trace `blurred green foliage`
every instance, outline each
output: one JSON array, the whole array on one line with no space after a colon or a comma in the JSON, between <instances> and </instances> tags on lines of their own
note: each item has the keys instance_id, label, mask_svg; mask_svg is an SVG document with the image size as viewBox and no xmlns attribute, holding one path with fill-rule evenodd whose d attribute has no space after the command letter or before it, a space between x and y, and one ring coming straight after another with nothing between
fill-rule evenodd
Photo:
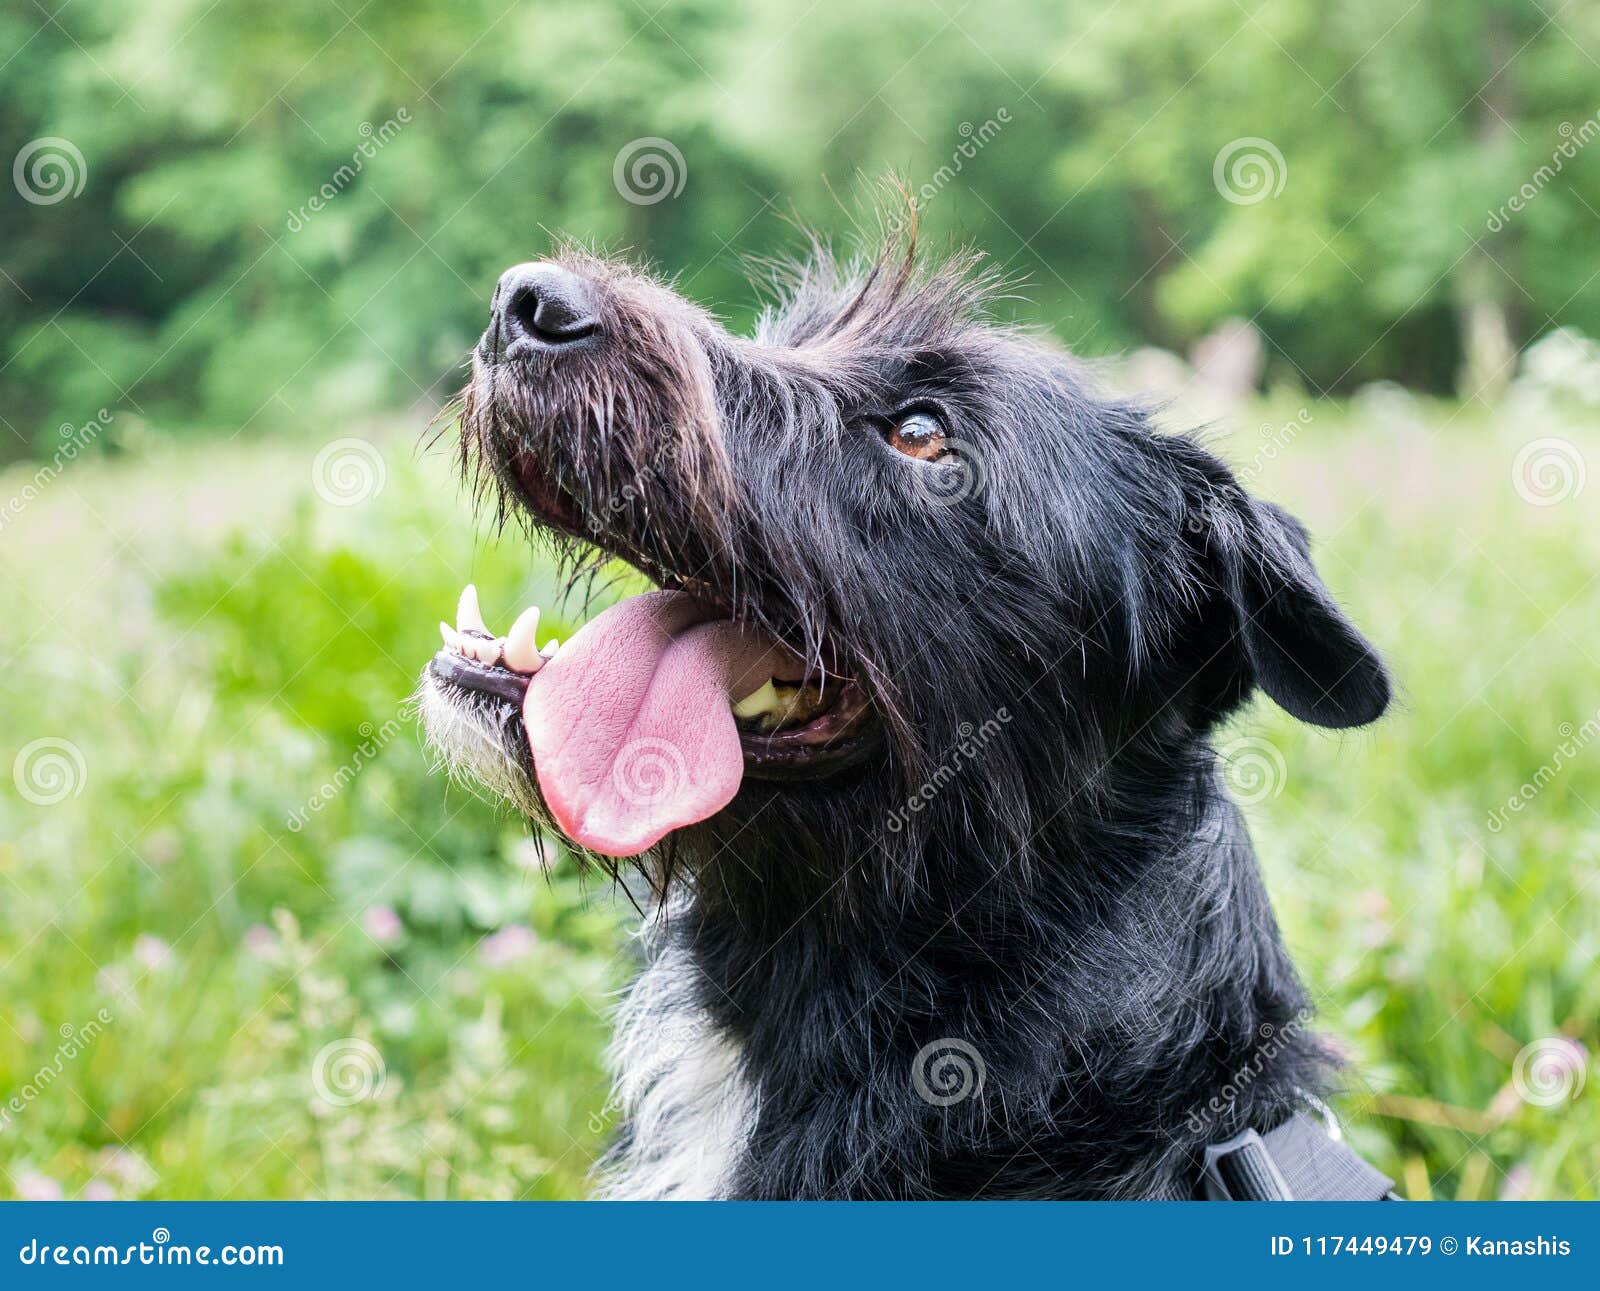
<instances>
[{"instance_id":1,"label":"blurred green foliage","mask_svg":"<svg viewBox=\"0 0 1600 1291\"><path fill-rule=\"evenodd\" d=\"M357 505L335 506L313 489L317 443L290 437L178 448L156 441L116 460L75 462L8 526L0 572L13 612L0 618L0 719L7 773L0 781L0 1095L22 1099L0 1122L0 1195L216 1197L576 1196L615 1119L601 1062L610 1000L630 972L629 902L495 807L433 773L404 701L464 578L478 581L491 625L536 601L556 634L571 631L548 564L519 540L476 535L442 456L414 457L406 430L373 441L387 463L383 486ZM1212 443L1311 524L1330 586L1388 655L1404 688L1394 713L1362 733L1320 733L1258 703L1218 743L1247 791L1252 757L1276 761L1267 791L1244 794L1281 923L1318 1001L1319 1024L1353 1055L1349 1132L1411 1195L1595 1197L1600 1170L1599 1076L1548 1106L1519 1096L1516 1074L1524 1048L1564 1036L1591 1055L1600 1047L1600 903L1596 894L1600 745L1574 735L1596 719L1593 582L1600 576L1600 533L1587 492L1535 507L1512 484L1526 417L1425 404L1390 391L1380 399L1241 409ZM1600 423L1548 409L1543 425L1592 461L1600 454ZM61 1047L104 1009L112 1020L70 1056ZM39 741L57 741L62 779L47 779ZM1534 781L1540 791L1521 813L1495 812Z\"/></svg>"},{"instance_id":2,"label":"blurred green foliage","mask_svg":"<svg viewBox=\"0 0 1600 1291\"><path fill-rule=\"evenodd\" d=\"M92 1196L555 1196L578 1190L609 1124L608 1083L599 1066L608 994L624 980L617 902L604 881L581 877L556 846L434 773L405 702L466 574L477 577L493 607L554 600L549 572L513 546L477 553L466 515L436 458L420 471L398 445L377 503L337 510L313 494L301 445L200 454L158 449L149 461L83 468L26 511L0 565L15 607L0 644L9 672L0 700L3 729L58 740L73 792L54 803L44 756L11 748L0 820L0 873L7 896L0 950L6 1009L0 1040L0 1090L21 1100L0 1125L0 1190L27 1195L56 1181ZM105 1030L62 1061L57 1042L106 1010ZM176 518L151 501L175 495L211 501ZM76 662L52 644L64 633L94 646ZM24 558L30 548L51 552L47 566ZM551 632L570 627L552 606Z\"/></svg>"},{"instance_id":3,"label":"blurred green foliage","mask_svg":"<svg viewBox=\"0 0 1600 1291\"><path fill-rule=\"evenodd\" d=\"M315 0L77 0L52 17L27 4L0 11L0 156L13 157L37 138L65 138L83 155L82 193L46 204L0 201L0 449L8 457L100 409L228 432L436 403L452 384L499 270L544 248L552 231L655 258L692 294L742 320L750 306L745 259L794 249L796 218L837 235L859 217L862 190L890 170L918 192L934 239L973 239L1016 275L1029 302L1016 307L1090 353L1148 340L1179 349L1229 315L1253 316L1268 335L1275 376L1322 393L1383 376L1438 391L1491 378L1505 338L1523 343L1557 321L1600 332L1599 162L1585 151L1594 114L1600 5L1487 0L1399 7L1385 0L1313 1L997 2L947 11L910 0L797 9L783 0L693 0L661 6L626 0L391 0L358 8ZM612 176L619 153L643 137L667 139L683 157L682 192L645 205L624 200ZM1271 153L1227 151L1241 140L1266 140ZM1505 206L1528 183L1536 195L1515 213Z\"/></svg>"}]
</instances>

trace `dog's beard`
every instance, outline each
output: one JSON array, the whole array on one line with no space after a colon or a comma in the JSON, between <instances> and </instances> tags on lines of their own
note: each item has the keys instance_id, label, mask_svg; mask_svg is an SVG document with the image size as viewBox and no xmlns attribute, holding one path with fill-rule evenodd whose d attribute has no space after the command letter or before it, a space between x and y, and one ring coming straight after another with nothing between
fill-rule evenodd
<instances>
[{"instance_id":1,"label":"dog's beard","mask_svg":"<svg viewBox=\"0 0 1600 1291\"><path fill-rule=\"evenodd\" d=\"M448 687L426 670L412 699L439 770L475 792L486 791L508 802L522 815L536 822L547 822L548 814L537 789L519 711L507 701Z\"/></svg>"}]
</instances>

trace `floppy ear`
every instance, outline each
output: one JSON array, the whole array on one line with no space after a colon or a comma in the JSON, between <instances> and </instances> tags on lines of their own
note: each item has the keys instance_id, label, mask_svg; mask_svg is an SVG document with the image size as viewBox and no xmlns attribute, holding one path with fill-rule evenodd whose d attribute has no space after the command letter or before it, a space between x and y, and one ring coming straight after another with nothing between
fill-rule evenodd
<instances>
[{"instance_id":1,"label":"floppy ear","mask_svg":"<svg viewBox=\"0 0 1600 1291\"><path fill-rule=\"evenodd\" d=\"M1375 720L1387 708L1391 689L1388 674L1375 649L1344 615L1312 565L1306 528L1276 505L1251 499L1230 477L1203 512L1204 542L1218 587L1232 607L1237 642L1254 681L1281 707L1298 719L1327 728L1352 728Z\"/></svg>"}]
</instances>

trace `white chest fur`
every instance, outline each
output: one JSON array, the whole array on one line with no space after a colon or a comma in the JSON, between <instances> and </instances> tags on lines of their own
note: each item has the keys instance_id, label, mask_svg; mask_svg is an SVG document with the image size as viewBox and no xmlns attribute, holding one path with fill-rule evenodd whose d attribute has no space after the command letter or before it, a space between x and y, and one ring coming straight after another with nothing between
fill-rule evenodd
<instances>
[{"instance_id":1,"label":"white chest fur","mask_svg":"<svg viewBox=\"0 0 1600 1291\"><path fill-rule=\"evenodd\" d=\"M740 1069L739 1052L695 1003L693 966L677 950L666 948L642 974L618 1011L618 1027L611 1051L617 1098L629 1128L624 1145L605 1163L598 1193L601 1197L632 1200L703 1200L726 1196L732 1170L747 1141L755 1110L754 1096Z\"/></svg>"}]
</instances>

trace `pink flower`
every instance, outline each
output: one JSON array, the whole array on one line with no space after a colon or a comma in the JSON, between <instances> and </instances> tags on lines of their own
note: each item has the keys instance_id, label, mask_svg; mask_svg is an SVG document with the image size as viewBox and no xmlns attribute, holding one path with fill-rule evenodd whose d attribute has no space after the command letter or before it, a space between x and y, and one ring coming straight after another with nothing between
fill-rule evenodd
<instances>
[{"instance_id":1,"label":"pink flower","mask_svg":"<svg viewBox=\"0 0 1600 1291\"><path fill-rule=\"evenodd\" d=\"M159 937L149 934L141 934L136 938L133 948L133 958L146 969L152 971L164 968L172 959L172 950L169 944Z\"/></svg>"},{"instance_id":2,"label":"pink flower","mask_svg":"<svg viewBox=\"0 0 1600 1291\"><path fill-rule=\"evenodd\" d=\"M57 1181L41 1174L25 1171L14 1175L14 1181L18 1196L21 1200L40 1201L59 1201L63 1199L63 1189Z\"/></svg>"},{"instance_id":3,"label":"pink flower","mask_svg":"<svg viewBox=\"0 0 1600 1291\"><path fill-rule=\"evenodd\" d=\"M396 911L386 905L379 905L368 908L362 916L362 925L368 936L380 945L389 945L399 940L403 933L403 923Z\"/></svg>"},{"instance_id":4,"label":"pink flower","mask_svg":"<svg viewBox=\"0 0 1600 1291\"><path fill-rule=\"evenodd\" d=\"M484 964L492 968L506 966L529 955L538 941L531 929L524 925L510 925L483 939L478 946L479 957Z\"/></svg>"},{"instance_id":5,"label":"pink flower","mask_svg":"<svg viewBox=\"0 0 1600 1291\"><path fill-rule=\"evenodd\" d=\"M141 851L144 860L153 865L163 866L173 861L178 855L180 848L180 840L176 831L170 828L162 828L153 831L143 839Z\"/></svg>"},{"instance_id":6,"label":"pink flower","mask_svg":"<svg viewBox=\"0 0 1600 1291\"><path fill-rule=\"evenodd\" d=\"M138 1193L154 1185L157 1179L154 1171L136 1150L119 1146L101 1150L96 1156L95 1164L96 1174L108 1176L130 1193Z\"/></svg>"},{"instance_id":7,"label":"pink flower","mask_svg":"<svg viewBox=\"0 0 1600 1291\"><path fill-rule=\"evenodd\" d=\"M248 954L260 958L268 958L278 949L278 939L276 933L266 925L258 923L250 926L243 935L243 945Z\"/></svg>"},{"instance_id":8,"label":"pink flower","mask_svg":"<svg viewBox=\"0 0 1600 1291\"><path fill-rule=\"evenodd\" d=\"M83 1189L82 1199L88 1201L111 1201L116 1199L115 1191L108 1183L97 1179L89 1182Z\"/></svg>"},{"instance_id":9,"label":"pink flower","mask_svg":"<svg viewBox=\"0 0 1600 1291\"><path fill-rule=\"evenodd\" d=\"M1519 1163L1513 1165L1505 1174L1500 1193L1500 1200L1507 1201L1529 1200L1532 1184L1532 1170L1525 1164Z\"/></svg>"}]
</instances>

